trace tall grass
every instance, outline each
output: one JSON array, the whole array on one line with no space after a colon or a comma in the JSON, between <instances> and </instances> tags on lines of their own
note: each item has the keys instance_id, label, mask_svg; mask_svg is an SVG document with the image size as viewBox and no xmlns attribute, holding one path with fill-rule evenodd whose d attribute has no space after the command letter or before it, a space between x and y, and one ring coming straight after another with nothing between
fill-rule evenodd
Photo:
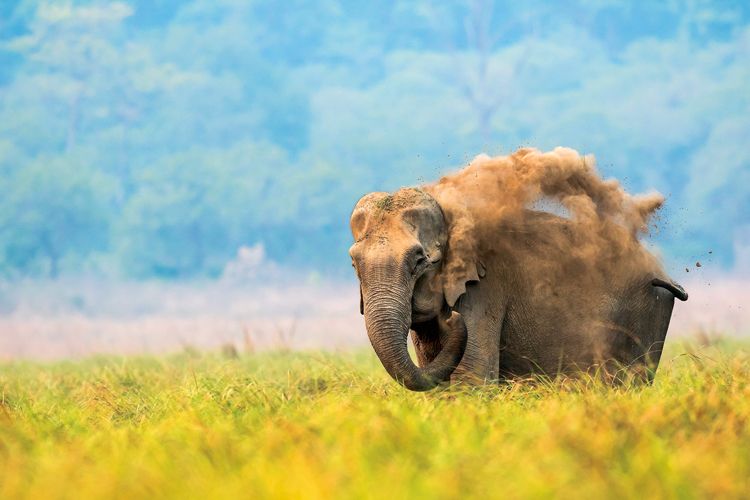
<instances>
[{"instance_id":1,"label":"tall grass","mask_svg":"<svg viewBox=\"0 0 750 500\"><path fill-rule=\"evenodd\" d=\"M742 497L750 494L750 356L744 345L696 349L672 348L652 386L606 386L594 380L525 381L486 387L453 387L423 394L406 392L390 380L369 351L342 354L310 353L269 353L233 358L190 352L164 358L103 358L51 364L11 363L0 366L0 498L32 498L139 497L224 498L235 497L348 498L567 497Z\"/></svg>"}]
</instances>

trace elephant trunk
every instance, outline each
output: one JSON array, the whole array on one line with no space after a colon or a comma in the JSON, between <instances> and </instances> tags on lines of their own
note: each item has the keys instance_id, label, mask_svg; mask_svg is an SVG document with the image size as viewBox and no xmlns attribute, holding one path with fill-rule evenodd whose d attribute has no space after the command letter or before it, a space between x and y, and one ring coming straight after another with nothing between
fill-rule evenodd
<instances>
[{"instance_id":1,"label":"elephant trunk","mask_svg":"<svg viewBox=\"0 0 750 500\"><path fill-rule=\"evenodd\" d=\"M368 285L363 299L366 327L369 339L379 359L390 376L410 390L419 391L427 391L447 380L460 362L465 350L467 338L466 328L459 313L453 311L448 318L439 318L438 323L445 333L446 341L440 353L428 366L420 368L410 358L407 347L407 339L411 322L411 287L406 283L397 283L405 280L381 279L377 285Z\"/></svg>"}]
</instances>

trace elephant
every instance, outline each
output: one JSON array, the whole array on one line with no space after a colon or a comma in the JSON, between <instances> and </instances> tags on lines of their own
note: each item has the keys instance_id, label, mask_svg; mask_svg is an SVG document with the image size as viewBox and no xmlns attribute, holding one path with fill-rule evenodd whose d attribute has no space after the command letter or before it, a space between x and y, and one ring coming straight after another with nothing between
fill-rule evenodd
<instances>
[{"instance_id":1,"label":"elephant","mask_svg":"<svg viewBox=\"0 0 750 500\"><path fill-rule=\"evenodd\" d=\"M608 261L613 279L587 282L585 263L560 251L560 241L571 242L571 220L561 215L525 207L511 223L477 233L489 235L477 241L472 270L457 280L445 271L457 250L447 208L436 199L435 190L403 188L393 193L375 192L362 197L353 209L350 224L355 242L348 251L360 285L360 309L372 347L390 376L409 390L426 391L445 383L481 384L540 374L553 376L584 372L615 374L624 367L651 381L658 365L674 305L674 299L687 300L687 293L654 265L640 270L614 257ZM418 364L409 355L407 338L410 334Z\"/></svg>"}]
</instances>

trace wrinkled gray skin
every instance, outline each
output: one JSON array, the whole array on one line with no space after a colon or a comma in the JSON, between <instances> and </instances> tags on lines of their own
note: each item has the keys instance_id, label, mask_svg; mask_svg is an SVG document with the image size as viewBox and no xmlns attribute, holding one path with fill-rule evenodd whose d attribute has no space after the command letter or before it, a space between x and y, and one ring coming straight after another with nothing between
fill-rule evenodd
<instances>
[{"instance_id":1,"label":"wrinkled gray skin","mask_svg":"<svg viewBox=\"0 0 750 500\"><path fill-rule=\"evenodd\" d=\"M446 301L441 274L444 254L450 245L443 210L433 198L422 191L405 189L392 194L372 193L360 199L352 214L351 227L355 242L349 250L360 283L361 307L369 339L388 374L409 389L422 392L450 380L479 383L535 373L554 375L575 370L595 370L609 372L623 366L636 367L649 381L658 364L675 297L686 300L685 291L667 279L647 275L604 297L606 316L595 325L599 334L596 341L580 332L593 327L579 311L586 310L574 283L556 283L548 294L523 271L535 259L548 258L538 252L554 253L539 244L517 239L515 245L528 245L527 262L515 260L499 247L482 249L480 279L466 284L466 292L451 308ZM528 211L534 223L528 226L543 231L556 231L558 217L549 214ZM419 366L412 361L407 351L407 336L411 333Z\"/></svg>"}]
</instances>

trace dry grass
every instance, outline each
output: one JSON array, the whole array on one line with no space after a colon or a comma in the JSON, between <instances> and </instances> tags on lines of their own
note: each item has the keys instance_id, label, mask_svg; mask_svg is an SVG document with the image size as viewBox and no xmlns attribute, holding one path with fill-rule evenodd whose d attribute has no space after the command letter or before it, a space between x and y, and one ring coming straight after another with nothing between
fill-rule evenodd
<instances>
[{"instance_id":1,"label":"dry grass","mask_svg":"<svg viewBox=\"0 0 750 500\"><path fill-rule=\"evenodd\" d=\"M235 356L189 352L165 358L106 358L49 364L13 363L0 366L0 498L138 497L417 498L574 496L581 497L746 497L750 492L750 361L747 345L718 341L709 347L672 345L653 386L608 387L591 380L528 381L493 387L454 387L425 394L409 393L390 381L369 351L345 354L275 352Z\"/></svg>"}]
</instances>

